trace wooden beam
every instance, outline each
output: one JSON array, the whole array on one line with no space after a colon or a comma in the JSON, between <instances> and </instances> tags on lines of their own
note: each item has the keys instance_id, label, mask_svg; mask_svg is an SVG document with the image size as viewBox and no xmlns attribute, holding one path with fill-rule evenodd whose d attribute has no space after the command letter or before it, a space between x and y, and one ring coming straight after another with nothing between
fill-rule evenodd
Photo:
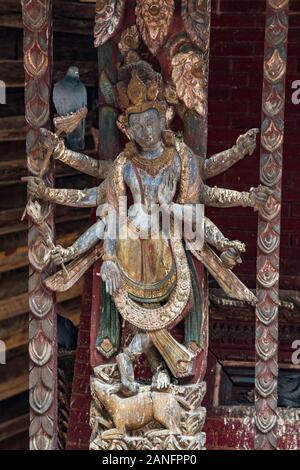
<instances>
[{"instance_id":1,"label":"wooden beam","mask_svg":"<svg viewBox=\"0 0 300 470\"><path fill-rule=\"evenodd\" d=\"M5 298L0 301L0 322L9 319L11 319L28 312L28 292L9 298ZM82 293L83 287L83 280L74 285L71 289L65 292L62 292L57 295L57 302L60 303L79 297Z\"/></svg>"},{"instance_id":2,"label":"wooden beam","mask_svg":"<svg viewBox=\"0 0 300 470\"><path fill-rule=\"evenodd\" d=\"M7 88L23 88L25 80L23 61L19 60L0 60L1 79L5 82ZM79 67L81 80L86 86L91 87L95 86L97 81L97 66L96 62L76 61L76 65ZM54 82L55 82L63 78L69 66L75 62L70 60L68 61L56 61L54 67Z\"/></svg>"},{"instance_id":3,"label":"wooden beam","mask_svg":"<svg viewBox=\"0 0 300 470\"><path fill-rule=\"evenodd\" d=\"M26 138L26 121L24 116L11 116L7 117L0 117L0 141L4 142L7 141L24 141ZM93 115L92 112L89 112L86 119L86 136L91 135L91 131L93 119Z\"/></svg>"},{"instance_id":4,"label":"wooden beam","mask_svg":"<svg viewBox=\"0 0 300 470\"><path fill-rule=\"evenodd\" d=\"M0 161L0 188L5 186L9 186L17 184L20 184L21 178L27 174L27 166L25 152L24 148L22 153L16 150L15 158L10 158L10 155L3 154ZM63 164L57 161L56 164L56 177L66 177L78 175L78 172L70 167ZM97 154L96 148L85 149L85 154L86 154L95 158ZM4 150L5 153L5 147Z\"/></svg>"},{"instance_id":5,"label":"wooden beam","mask_svg":"<svg viewBox=\"0 0 300 470\"><path fill-rule=\"evenodd\" d=\"M18 233L27 230L26 225L21 221L21 217L24 211L24 208L18 208L14 209L10 209L6 211L0 211L0 236L2 236L14 233ZM76 209L78 210L71 209L61 206L57 216L56 221L57 225L67 222L81 221L86 220L90 217L90 213L89 209Z\"/></svg>"},{"instance_id":6,"label":"wooden beam","mask_svg":"<svg viewBox=\"0 0 300 470\"><path fill-rule=\"evenodd\" d=\"M0 401L2 401L24 392L28 390L28 375L27 371L26 371L21 374L21 375L14 377L10 380L6 380L1 382L0 385Z\"/></svg>"},{"instance_id":7,"label":"wooden beam","mask_svg":"<svg viewBox=\"0 0 300 470\"><path fill-rule=\"evenodd\" d=\"M84 4L74 1L68 1L54 0L53 17L53 30L59 32L68 32L83 35L93 35L95 7L93 4ZM1 0L0 5L0 27L5 27L23 29L21 1L19 0Z\"/></svg>"},{"instance_id":8,"label":"wooden beam","mask_svg":"<svg viewBox=\"0 0 300 470\"><path fill-rule=\"evenodd\" d=\"M26 122L24 116L9 116L11 117L0 118L0 141L18 141L25 140L26 136Z\"/></svg>"},{"instance_id":9,"label":"wooden beam","mask_svg":"<svg viewBox=\"0 0 300 470\"><path fill-rule=\"evenodd\" d=\"M12 437L17 436L22 433L28 431L29 425L29 415L28 413L21 416L18 416L2 423L0 423L0 442L8 439Z\"/></svg>"},{"instance_id":10,"label":"wooden beam","mask_svg":"<svg viewBox=\"0 0 300 470\"><path fill-rule=\"evenodd\" d=\"M16 349L28 344L29 340L28 335L28 314L24 314L7 320L3 321L0 325L1 340L5 342L6 348L6 352ZM80 319L81 295L79 295L83 292L78 291L78 292L75 291L76 296L74 297L72 296L64 302L71 300L76 303L70 308L70 306L64 306L64 303L60 304L58 308L58 312L64 314L62 315L69 319L78 327ZM69 292L71 293L71 289Z\"/></svg>"},{"instance_id":11,"label":"wooden beam","mask_svg":"<svg viewBox=\"0 0 300 470\"><path fill-rule=\"evenodd\" d=\"M12 253L8 253L4 251L0 251L0 273L6 272L11 270L20 268L28 265L28 246L22 246L16 248ZM72 233L66 234L59 238L58 243L64 246L68 246L73 243L80 234L79 232Z\"/></svg>"},{"instance_id":12,"label":"wooden beam","mask_svg":"<svg viewBox=\"0 0 300 470\"><path fill-rule=\"evenodd\" d=\"M13 357L9 360L10 368L6 367L1 376L0 389L0 401L8 399L27 391L29 388L29 375L27 371L28 354L23 354ZM81 297L77 297L72 300L71 304L67 301L60 304L59 313L70 320L76 325L78 325L80 320L81 306ZM19 337L19 345L16 344L15 348L24 346L24 345L28 344L28 335L27 340L18 333ZM24 327L24 335L26 335ZM13 348L9 348L10 351ZM26 326L27 331L28 326Z\"/></svg>"}]
</instances>

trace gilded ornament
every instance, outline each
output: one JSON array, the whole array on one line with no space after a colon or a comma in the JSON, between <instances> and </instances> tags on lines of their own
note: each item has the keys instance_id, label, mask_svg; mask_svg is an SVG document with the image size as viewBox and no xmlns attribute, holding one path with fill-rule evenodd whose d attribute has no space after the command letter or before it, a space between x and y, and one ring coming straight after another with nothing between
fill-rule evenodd
<instances>
[{"instance_id":1,"label":"gilded ornament","mask_svg":"<svg viewBox=\"0 0 300 470\"><path fill-rule=\"evenodd\" d=\"M174 0L137 0L136 5L136 22L142 37L145 43L154 56L156 55L164 43L166 39L173 18L174 8Z\"/></svg>"},{"instance_id":2,"label":"gilded ornament","mask_svg":"<svg viewBox=\"0 0 300 470\"><path fill-rule=\"evenodd\" d=\"M180 100L182 100L187 108L195 110L200 116L204 116L206 113L206 91L205 66L203 61L199 55L193 51L185 53L179 53L174 56L172 60L172 79L175 85L177 94Z\"/></svg>"},{"instance_id":3,"label":"gilded ornament","mask_svg":"<svg viewBox=\"0 0 300 470\"><path fill-rule=\"evenodd\" d=\"M136 25L133 25L125 30L122 34L118 46L123 55L127 54L131 51L138 49L140 41L140 38L138 30Z\"/></svg>"},{"instance_id":4,"label":"gilded ornament","mask_svg":"<svg viewBox=\"0 0 300 470\"><path fill-rule=\"evenodd\" d=\"M206 52L209 48L210 30L210 22L211 0L182 0L181 5L181 12L183 20L185 25L185 29L191 40L196 45L200 48L202 52Z\"/></svg>"},{"instance_id":5,"label":"gilded ornament","mask_svg":"<svg viewBox=\"0 0 300 470\"><path fill-rule=\"evenodd\" d=\"M125 0L98 0L96 4L96 11L94 33L94 43L95 47L99 47L109 40L117 31L121 23L124 14L125 6Z\"/></svg>"},{"instance_id":6,"label":"gilded ornament","mask_svg":"<svg viewBox=\"0 0 300 470\"><path fill-rule=\"evenodd\" d=\"M278 81L282 78L286 71L286 60L281 57L279 50L275 47L274 51L269 60L264 63L264 73L265 77L268 81L272 83L276 83Z\"/></svg>"}]
</instances>

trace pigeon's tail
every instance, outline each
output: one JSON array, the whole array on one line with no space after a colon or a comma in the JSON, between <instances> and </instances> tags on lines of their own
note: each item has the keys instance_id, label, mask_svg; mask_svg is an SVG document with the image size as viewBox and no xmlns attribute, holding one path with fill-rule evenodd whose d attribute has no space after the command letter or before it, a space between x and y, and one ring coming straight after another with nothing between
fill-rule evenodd
<instances>
[{"instance_id":1,"label":"pigeon's tail","mask_svg":"<svg viewBox=\"0 0 300 470\"><path fill-rule=\"evenodd\" d=\"M67 135L67 140L68 146L71 150L76 151L83 150L85 147L85 120L82 120L78 127L72 132L71 133Z\"/></svg>"}]
</instances>

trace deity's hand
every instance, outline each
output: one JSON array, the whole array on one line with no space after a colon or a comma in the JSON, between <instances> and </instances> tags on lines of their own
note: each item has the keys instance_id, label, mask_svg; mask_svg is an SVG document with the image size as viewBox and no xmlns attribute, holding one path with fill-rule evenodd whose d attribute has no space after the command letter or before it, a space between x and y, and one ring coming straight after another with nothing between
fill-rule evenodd
<instances>
[{"instance_id":1,"label":"deity's hand","mask_svg":"<svg viewBox=\"0 0 300 470\"><path fill-rule=\"evenodd\" d=\"M259 129L255 128L254 128L248 131L237 139L236 144L238 151L244 156L248 154L251 156L253 153L256 147L256 136L259 132Z\"/></svg>"},{"instance_id":2,"label":"deity's hand","mask_svg":"<svg viewBox=\"0 0 300 470\"><path fill-rule=\"evenodd\" d=\"M220 244L220 250L225 251L225 250L233 248L234 249L240 253L242 253L246 251L246 245L242 242L238 240L233 240L233 241L226 238L224 238Z\"/></svg>"},{"instance_id":3,"label":"deity's hand","mask_svg":"<svg viewBox=\"0 0 300 470\"><path fill-rule=\"evenodd\" d=\"M255 211L256 210L260 210L267 202L269 197L273 195L273 191L271 191L268 187L261 185L259 185L259 186L255 188L251 188L249 192L250 198L251 207L253 207Z\"/></svg>"},{"instance_id":4,"label":"deity's hand","mask_svg":"<svg viewBox=\"0 0 300 470\"><path fill-rule=\"evenodd\" d=\"M170 375L167 369L164 368L164 369L157 371L154 376L152 382L152 387L156 389L167 389L169 386L171 382Z\"/></svg>"},{"instance_id":5,"label":"deity's hand","mask_svg":"<svg viewBox=\"0 0 300 470\"><path fill-rule=\"evenodd\" d=\"M237 240L233 240L235 241L228 241L227 248L225 251L223 251L220 257L224 266L228 269L233 269L237 264L241 264L242 260L240 256L241 253L245 252L246 246L245 248L245 244Z\"/></svg>"},{"instance_id":6,"label":"deity's hand","mask_svg":"<svg viewBox=\"0 0 300 470\"><path fill-rule=\"evenodd\" d=\"M102 279L106 284L106 292L110 294L111 296L113 292L114 292L120 287L121 281L120 270L116 262L112 261L104 261L101 267L101 275Z\"/></svg>"},{"instance_id":7,"label":"deity's hand","mask_svg":"<svg viewBox=\"0 0 300 470\"><path fill-rule=\"evenodd\" d=\"M46 199L47 195L47 191L48 189L45 184L42 178L38 177L26 177L22 178L22 181L26 181L28 185L27 187L28 193L30 198L35 199L33 198L40 199Z\"/></svg>"},{"instance_id":8,"label":"deity's hand","mask_svg":"<svg viewBox=\"0 0 300 470\"><path fill-rule=\"evenodd\" d=\"M168 205L173 201L176 191L177 181L174 175L172 174L167 173L160 184L158 190L158 198L160 205Z\"/></svg>"},{"instance_id":9,"label":"deity's hand","mask_svg":"<svg viewBox=\"0 0 300 470\"><path fill-rule=\"evenodd\" d=\"M53 153L53 157L57 159L57 155L61 152L59 151L65 149L64 141L61 139L54 133L45 128L41 128L40 131L40 141L42 145L45 149L50 151Z\"/></svg>"},{"instance_id":10,"label":"deity's hand","mask_svg":"<svg viewBox=\"0 0 300 470\"><path fill-rule=\"evenodd\" d=\"M50 251L50 255L51 259L56 265L60 265L67 262L71 260L76 256L74 248L72 246L67 248L63 248L62 246L58 245Z\"/></svg>"}]
</instances>

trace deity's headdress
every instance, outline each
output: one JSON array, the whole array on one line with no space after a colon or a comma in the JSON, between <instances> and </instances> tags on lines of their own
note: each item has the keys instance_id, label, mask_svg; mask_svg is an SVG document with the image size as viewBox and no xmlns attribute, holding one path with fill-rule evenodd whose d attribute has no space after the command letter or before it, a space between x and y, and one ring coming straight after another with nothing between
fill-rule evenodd
<instances>
[{"instance_id":1,"label":"deity's headdress","mask_svg":"<svg viewBox=\"0 0 300 470\"><path fill-rule=\"evenodd\" d=\"M153 66L147 62L141 59L136 51L139 46L139 35L136 26L132 26L125 31L122 36L119 45L120 50L124 58L122 65L118 69L118 81L116 88L118 105L122 113L118 120L118 124L122 131L126 133L126 128L130 114L143 112L155 108L162 117L166 117L170 109L168 106L166 98L166 88L161 74L154 70Z\"/></svg>"},{"instance_id":2,"label":"deity's headdress","mask_svg":"<svg viewBox=\"0 0 300 470\"><path fill-rule=\"evenodd\" d=\"M140 113L152 109L156 109L160 114L165 115L167 109L167 105L162 95L163 89L161 75L153 71L153 76L149 79L144 80L139 75L139 66L141 64L135 63L136 67L132 67L130 80L128 84L121 82L118 83L117 88L119 105L123 112L125 120L128 121L129 114L136 113Z\"/></svg>"}]
</instances>

